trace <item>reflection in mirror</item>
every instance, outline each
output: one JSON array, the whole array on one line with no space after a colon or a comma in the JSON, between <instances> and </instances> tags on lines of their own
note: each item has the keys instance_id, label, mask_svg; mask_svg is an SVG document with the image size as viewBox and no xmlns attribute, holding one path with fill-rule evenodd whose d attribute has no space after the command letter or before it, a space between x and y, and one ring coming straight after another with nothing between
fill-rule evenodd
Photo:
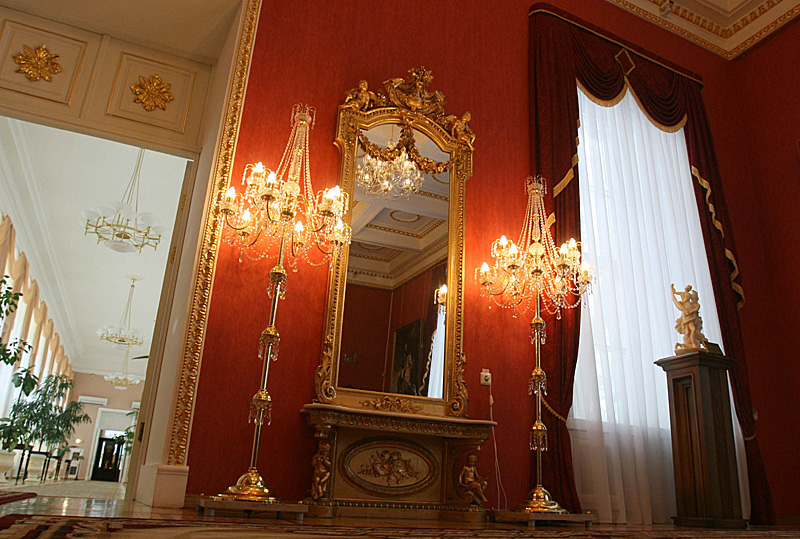
<instances>
[{"instance_id":1,"label":"reflection in mirror","mask_svg":"<svg viewBox=\"0 0 800 539\"><path fill-rule=\"evenodd\" d=\"M338 387L437 398L443 398L445 365L446 321L445 300L447 273L450 175L448 171L435 175L422 173L411 164L404 152L393 162L374 161L359 148L351 227L353 232L349 256L338 377ZM363 138L382 148L392 148L401 136L401 126L397 124L380 124L362 132ZM416 146L421 156L438 163L448 162L450 155L440 150L436 143L420 131L412 130ZM400 177L397 187L388 185L385 180L375 181L376 167L396 166L393 176Z\"/></svg>"}]
</instances>

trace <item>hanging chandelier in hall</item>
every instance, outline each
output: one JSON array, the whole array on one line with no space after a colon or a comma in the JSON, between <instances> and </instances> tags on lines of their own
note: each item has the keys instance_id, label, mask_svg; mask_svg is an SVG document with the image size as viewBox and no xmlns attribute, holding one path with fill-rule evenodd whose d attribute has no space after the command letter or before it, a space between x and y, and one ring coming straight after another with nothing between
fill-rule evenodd
<instances>
[{"instance_id":1,"label":"hanging chandelier in hall","mask_svg":"<svg viewBox=\"0 0 800 539\"><path fill-rule=\"evenodd\" d=\"M152 214L139 211L139 196L141 168L145 150L140 148L134 170L121 200L114 203L109 207L101 207L81 213L85 221L85 235L94 234L97 238L97 243L119 252L142 252L143 247L150 247L156 249L161 239L161 229L156 218Z\"/></svg>"},{"instance_id":2,"label":"hanging chandelier in hall","mask_svg":"<svg viewBox=\"0 0 800 539\"><path fill-rule=\"evenodd\" d=\"M119 324L114 326L105 326L96 330L99 338L119 349L128 349L133 346L140 346L144 343L141 334L136 330L131 329L131 311L136 279L132 278L127 302L122 314Z\"/></svg>"},{"instance_id":3,"label":"hanging chandelier in hall","mask_svg":"<svg viewBox=\"0 0 800 539\"><path fill-rule=\"evenodd\" d=\"M105 375L104 379L112 385L116 390L125 390L140 383L141 379L128 374L128 366L130 350L129 346L125 351L125 355L122 366L121 373Z\"/></svg>"}]
</instances>

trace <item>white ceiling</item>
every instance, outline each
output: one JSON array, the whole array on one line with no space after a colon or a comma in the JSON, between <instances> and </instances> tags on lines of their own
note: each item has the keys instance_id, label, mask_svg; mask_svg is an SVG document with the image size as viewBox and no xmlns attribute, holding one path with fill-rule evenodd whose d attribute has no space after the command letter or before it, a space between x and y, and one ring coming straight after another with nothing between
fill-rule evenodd
<instances>
[{"instance_id":1,"label":"white ceiling","mask_svg":"<svg viewBox=\"0 0 800 539\"><path fill-rule=\"evenodd\" d=\"M392 289L402 284L447 256L447 246L449 203L449 173L436 176L426 175L418 193L392 200L388 200L381 196L372 196L356 185L351 224L353 232L348 269L348 282L369 286ZM446 162L451 157L440 150L432 140L420 132L414 130L415 143L421 155L437 162ZM372 128L364 133L370 141L382 147L388 147L390 139L397 140L400 135L399 129L391 124L384 124Z\"/></svg>"},{"instance_id":2,"label":"white ceiling","mask_svg":"<svg viewBox=\"0 0 800 539\"><path fill-rule=\"evenodd\" d=\"M140 179L139 210L154 213L166 229L157 250L147 248L141 253L119 253L96 244L96 237L85 235L81 211L107 205L120 200L133 172L138 152L136 147L7 118L0 117L0 212L10 215L17 232L17 248L25 252L31 264L31 276L39 283L41 293L75 372L118 373L125 353L99 340L96 331L99 327L118 324L128 296L131 276L138 276L130 324L145 336L144 346L132 348L131 356L146 355L149 351L178 200L188 160L148 150L144 155ZM129 373L144 376L146 361L134 361L130 366Z\"/></svg>"},{"instance_id":3,"label":"white ceiling","mask_svg":"<svg viewBox=\"0 0 800 539\"><path fill-rule=\"evenodd\" d=\"M728 59L735 58L795 18L800 12L800 0L607 0L714 52Z\"/></svg>"},{"instance_id":4,"label":"white ceiling","mask_svg":"<svg viewBox=\"0 0 800 539\"><path fill-rule=\"evenodd\" d=\"M139 0L135 2L124 0L0 0L0 4L8 7L94 32L111 35L117 38L210 64L215 64L242 0Z\"/></svg>"}]
</instances>

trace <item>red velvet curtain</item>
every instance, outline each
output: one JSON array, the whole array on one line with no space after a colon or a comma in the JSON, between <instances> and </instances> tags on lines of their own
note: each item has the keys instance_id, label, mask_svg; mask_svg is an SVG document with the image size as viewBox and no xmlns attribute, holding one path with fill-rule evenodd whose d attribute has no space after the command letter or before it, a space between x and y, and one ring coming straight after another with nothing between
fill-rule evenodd
<instances>
[{"instance_id":1,"label":"red velvet curtain","mask_svg":"<svg viewBox=\"0 0 800 539\"><path fill-rule=\"evenodd\" d=\"M735 251L708 120L700 93L702 85L699 77L652 55L564 12L545 4L535 4L530 11L530 96L532 156L532 170L546 178L552 187L548 201L554 205L556 218L554 234L558 243L570 237L580 237L577 155L578 106L576 81L597 99L612 101L629 87L648 117L663 126L684 126L697 201L726 353L738 360L730 375L736 411L745 439L751 497L751 522L759 524L775 523L769 487L756 437L747 371L738 311L744 300L735 260ZM545 484L557 500L573 512L581 510L575 490L569 436L565 421L571 407L580 323L579 309L567 313L548 333L555 336L555 346L545 347L544 367L548 375L548 408L554 420L547 425L551 432L551 450L546 453Z\"/></svg>"}]
</instances>

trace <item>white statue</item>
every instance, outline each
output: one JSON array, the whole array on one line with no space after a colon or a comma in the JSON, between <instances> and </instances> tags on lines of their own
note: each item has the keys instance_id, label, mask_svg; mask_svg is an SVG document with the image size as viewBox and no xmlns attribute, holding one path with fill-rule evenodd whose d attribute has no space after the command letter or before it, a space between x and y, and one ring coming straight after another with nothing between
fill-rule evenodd
<instances>
[{"instance_id":1,"label":"white statue","mask_svg":"<svg viewBox=\"0 0 800 539\"><path fill-rule=\"evenodd\" d=\"M681 316L677 319L675 328L679 334L683 335L683 343L676 343L675 348L675 354L681 354L698 350L708 350L707 346L708 342L702 331L702 320L699 314L700 306L698 302L698 295L697 291L693 290L691 285L687 285L684 292L679 292L675 290L674 283L671 287L673 302L681 313Z\"/></svg>"}]
</instances>

